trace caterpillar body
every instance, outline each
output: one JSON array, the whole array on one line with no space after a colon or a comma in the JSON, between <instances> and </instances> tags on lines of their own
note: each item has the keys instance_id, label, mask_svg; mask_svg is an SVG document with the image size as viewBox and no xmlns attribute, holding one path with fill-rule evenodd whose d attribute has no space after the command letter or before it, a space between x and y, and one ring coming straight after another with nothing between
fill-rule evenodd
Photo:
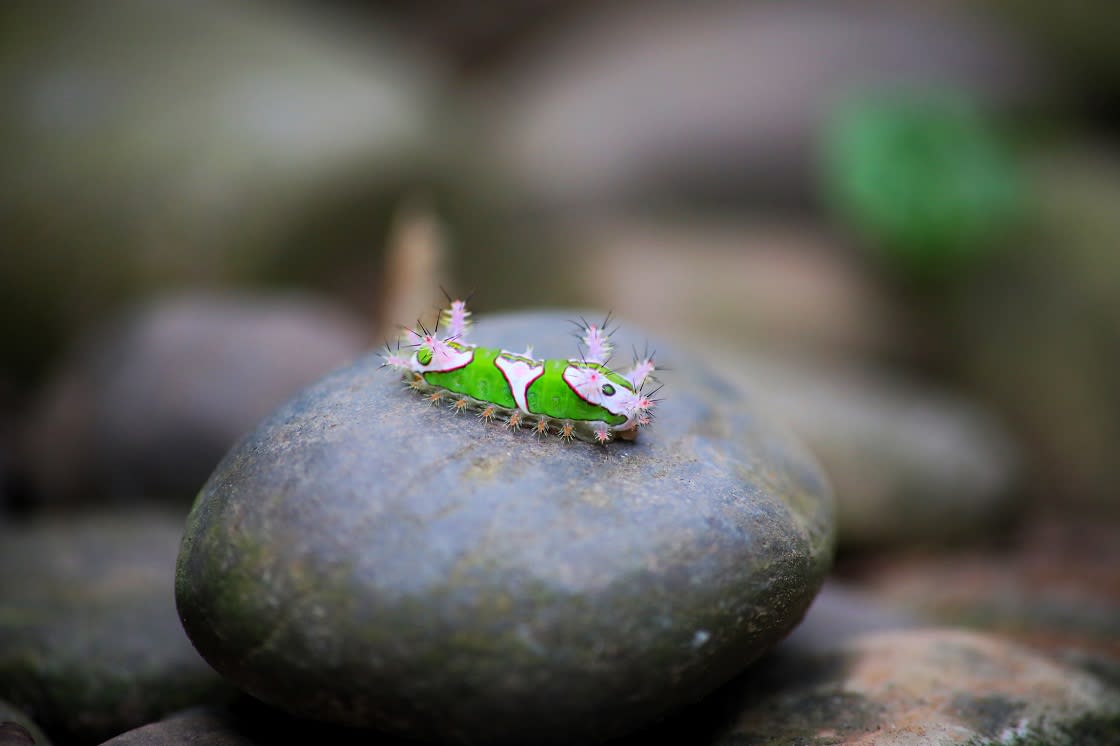
<instances>
[{"instance_id":1,"label":"caterpillar body","mask_svg":"<svg viewBox=\"0 0 1120 746\"><path fill-rule=\"evenodd\" d=\"M613 346L610 341L609 316L601 325L579 321L580 358L535 360L531 347L522 353L464 343L471 323L465 300L450 301L450 307L441 311L434 330L430 331L418 322L418 329L404 329L406 353L386 347L383 365L401 371L408 387L423 394L430 405L447 402L454 411L474 410L481 421L499 421L509 428L530 427L538 436L553 433L566 441L577 439L604 444L616 437L633 441L640 427L650 424L655 392L643 392L655 369L652 355L636 356L631 369L619 373L608 366ZM445 324L446 334L439 333L440 323Z\"/></svg>"}]
</instances>

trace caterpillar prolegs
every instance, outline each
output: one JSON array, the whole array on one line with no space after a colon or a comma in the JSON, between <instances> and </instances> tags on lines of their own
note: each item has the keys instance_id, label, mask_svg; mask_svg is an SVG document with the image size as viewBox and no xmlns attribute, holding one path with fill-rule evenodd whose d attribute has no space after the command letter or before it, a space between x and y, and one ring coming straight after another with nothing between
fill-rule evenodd
<instances>
[{"instance_id":1,"label":"caterpillar prolegs","mask_svg":"<svg viewBox=\"0 0 1120 746\"><path fill-rule=\"evenodd\" d=\"M463 300L453 300L448 308L441 311L432 332L418 322L418 329L404 330L404 346L412 352L402 354L400 342L395 351L387 346L383 365L401 371L408 387L422 394L430 404L446 403L455 411L473 410L483 422L500 421L510 428L528 427L538 435L555 434L565 441L580 440L604 444L615 438L634 440L640 427L650 424L656 390L646 394L644 390L655 369L653 355L636 356L631 369L619 373L608 366L612 351L610 316L601 324L579 321L580 358L535 360L531 347L522 353L468 344L463 341L469 330L471 313Z\"/></svg>"}]
</instances>

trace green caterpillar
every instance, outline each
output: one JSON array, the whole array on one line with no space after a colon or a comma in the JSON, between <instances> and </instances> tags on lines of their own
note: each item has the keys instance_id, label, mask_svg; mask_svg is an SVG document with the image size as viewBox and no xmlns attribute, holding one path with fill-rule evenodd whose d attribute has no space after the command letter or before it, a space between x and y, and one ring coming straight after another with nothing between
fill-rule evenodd
<instances>
[{"instance_id":1,"label":"green caterpillar","mask_svg":"<svg viewBox=\"0 0 1120 746\"><path fill-rule=\"evenodd\" d=\"M656 391L646 394L643 390L655 370L652 354L639 357L629 371L621 374L608 367L612 348L606 328L610 317L600 325L580 321L583 354L578 360L534 360L531 348L522 354L467 344L462 341L469 328L471 315L464 300L455 300L441 312L434 331L405 329L407 345L415 350L409 355L387 348L383 365L401 371L411 388L424 394L430 405L447 400L455 411L475 410L482 421L502 420L508 428L531 427L538 436L553 432L566 441L577 439L604 444L616 437L629 440L636 438L638 428L650 424ZM439 335L440 322L446 323L446 335Z\"/></svg>"}]
</instances>

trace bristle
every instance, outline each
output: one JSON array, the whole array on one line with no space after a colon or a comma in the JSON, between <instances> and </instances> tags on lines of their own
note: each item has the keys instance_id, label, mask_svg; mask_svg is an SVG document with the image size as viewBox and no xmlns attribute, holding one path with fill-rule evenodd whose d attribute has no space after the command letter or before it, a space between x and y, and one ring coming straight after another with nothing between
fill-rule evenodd
<instances>
[{"instance_id":1,"label":"bristle","mask_svg":"<svg viewBox=\"0 0 1120 746\"><path fill-rule=\"evenodd\" d=\"M582 361L605 364L609 361L613 348L609 340L612 331L608 330L607 326L610 322L611 316L609 312L603 322L598 325L589 322L581 316L576 324L580 331L578 338L580 343L580 353Z\"/></svg>"}]
</instances>

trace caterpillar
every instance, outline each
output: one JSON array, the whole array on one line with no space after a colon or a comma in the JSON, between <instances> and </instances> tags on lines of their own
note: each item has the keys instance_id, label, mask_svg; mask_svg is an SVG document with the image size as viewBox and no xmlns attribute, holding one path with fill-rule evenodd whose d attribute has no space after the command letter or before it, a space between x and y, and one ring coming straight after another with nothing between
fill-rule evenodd
<instances>
[{"instance_id":1,"label":"caterpillar","mask_svg":"<svg viewBox=\"0 0 1120 746\"><path fill-rule=\"evenodd\" d=\"M464 300L449 300L449 307L440 311L432 332L418 321L416 330L404 328L405 347L414 351L402 355L400 340L394 351L387 343L382 365L401 372L408 388L422 394L431 406L445 401L457 414L470 409L484 422L499 421L512 430L528 426L539 436L554 433L564 441L581 440L604 445L616 437L626 440L636 439L638 428L650 424L659 388L647 394L644 389L656 370L652 354L635 355L633 366L623 374L608 367L612 352L610 314L601 324L574 322L579 328L580 358L535 360L530 346L524 353L513 353L502 349L472 345L463 341L472 323ZM445 324L446 334L439 334L440 323Z\"/></svg>"}]
</instances>

